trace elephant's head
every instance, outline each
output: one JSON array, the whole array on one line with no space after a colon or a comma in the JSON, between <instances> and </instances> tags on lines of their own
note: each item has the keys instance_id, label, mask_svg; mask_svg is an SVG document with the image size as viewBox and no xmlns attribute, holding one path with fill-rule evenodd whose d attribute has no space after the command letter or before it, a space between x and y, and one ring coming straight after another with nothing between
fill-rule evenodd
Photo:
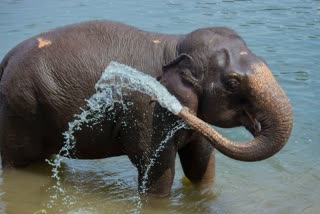
<instances>
[{"instance_id":1,"label":"elephant's head","mask_svg":"<svg viewBox=\"0 0 320 214\"><path fill-rule=\"evenodd\" d=\"M245 161L255 161L265 159L272 156L282 148L288 140L292 127L292 112L289 100L274 78L266 63L250 51L243 40L232 30L225 28L208 28L195 31L185 36L178 44L177 49L178 57L163 67L163 74L160 81L165 85L170 92L176 96L183 105L189 108L193 115L184 109L180 115L187 123L207 137L214 147L226 155L232 158ZM227 139L222 136L206 123L225 128L243 126L254 136L254 140L244 143L238 143Z\"/></svg>"}]
</instances>

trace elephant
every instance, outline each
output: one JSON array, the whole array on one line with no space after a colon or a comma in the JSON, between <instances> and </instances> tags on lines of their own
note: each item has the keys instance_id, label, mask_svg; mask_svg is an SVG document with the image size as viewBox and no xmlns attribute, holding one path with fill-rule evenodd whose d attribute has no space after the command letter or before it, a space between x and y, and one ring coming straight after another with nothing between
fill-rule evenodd
<instances>
[{"instance_id":1,"label":"elephant","mask_svg":"<svg viewBox=\"0 0 320 214\"><path fill-rule=\"evenodd\" d=\"M139 190L141 191L144 173L148 173L148 179L144 185L148 195L166 196L170 193L175 171L175 160L178 153L185 176L193 183L215 182L215 149L234 159L244 161L259 161L273 156L287 143L292 129L293 119L290 101L273 76L265 61L250 51L243 39L232 29L225 27L210 27L198 29L186 34L166 34L146 31L118 22L103 20L95 20L59 27L29 38L10 50L1 62L0 71L0 146L3 169L10 168L20 168L35 162L40 162L58 153L64 142L62 134L68 128L68 124L85 104L85 100L95 93L94 87L106 67L113 61L125 64L157 79L173 95L182 103L184 109L176 116L145 95L132 91L127 93L126 100L134 104L125 111L118 106L114 110L114 120L103 119L99 127L85 128L75 133L77 143L71 158L88 159L95 159L126 155L138 171ZM214 130L213 126L225 128L244 126L255 138L242 144L227 139ZM153 167L147 172L146 167L154 151L175 123L182 118L193 129L180 129L165 145Z\"/></svg>"}]
</instances>

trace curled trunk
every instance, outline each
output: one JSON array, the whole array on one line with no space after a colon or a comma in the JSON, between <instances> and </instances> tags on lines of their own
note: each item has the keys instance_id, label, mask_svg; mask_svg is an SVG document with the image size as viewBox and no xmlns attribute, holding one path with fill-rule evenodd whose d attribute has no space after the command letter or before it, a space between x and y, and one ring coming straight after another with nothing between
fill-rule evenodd
<instances>
[{"instance_id":1,"label":"curled trunk","mask_svg":"<svg viewBox=\"0 0 320 214\"><path fill-rule=\"evenodd\" d=\"M261 123L261 132L252 140L243 143L231 141L220 134L209 125L191 113L184 107L178 115L190 126L205 136L217 150L234 159L245 161L256 161L265 159L270 157L279 151L287 142L291 132L292 126L292 112L290 103L284 92L279 85L278 85L271 72L264 63L251 65L255 73L252 76L248 76L250 96L254 103L255 108L260 112L257 116L257 120Z\"/></svg>"}]
</instances>

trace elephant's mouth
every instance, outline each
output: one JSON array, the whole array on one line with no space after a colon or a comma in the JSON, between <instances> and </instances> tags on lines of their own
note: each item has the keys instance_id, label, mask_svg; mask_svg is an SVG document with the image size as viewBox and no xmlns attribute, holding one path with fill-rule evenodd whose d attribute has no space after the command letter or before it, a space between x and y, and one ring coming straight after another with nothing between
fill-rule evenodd
<instances>
[{"instance_id":1,"label":"elephant's mouth","mask_svg":"<svg viewBox=\"0 0 320 214\"><path fill-rule=\"evenodd\" d=\"M255 137L259 135L261 131L261 125L259 121L257 119L256 115L251 113L245 109L243 109L243 115L244 115L240 121L245 128Z\"/></svg>"}]
</instances>

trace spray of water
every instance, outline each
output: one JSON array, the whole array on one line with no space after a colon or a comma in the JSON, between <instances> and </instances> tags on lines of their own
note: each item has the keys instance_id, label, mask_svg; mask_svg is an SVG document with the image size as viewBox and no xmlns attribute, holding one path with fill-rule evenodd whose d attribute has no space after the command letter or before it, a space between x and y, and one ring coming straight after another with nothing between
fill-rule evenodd
<instances>
[{"instance_id":1,"label":"spray of water","mask_svg":"<svg viewBox=\"0 0 320 214\"><path fill-rule=\"evenodd\" d=\"M52 167L52 176L57 182L53 187L57 192L51 196L51 200L48 206L52 208L59 193L63 195L66 194L61 186L61 179L59 176L59 171L64 158L70 158L70 153L76 144L76 140L74 136L74 131L80 131L82 126L85 125L92 127L97 124L103 119L112 119L113 117L112 110L114 109L115 103L120 103L125 111L129 106L123 101L123 89L131 90L140 92L156 98L160 105L175 114L177 114L181 111L182 107L178 100L167 91L168 90L152 77L138 71L131 67L115 62L111 62L109 66L108 66L95 86L96 92L90 99L86 100L86 106L82 109L80 114L74 115L74 121L69 123L69 129L63 133L65 141L63 146L53 161L47 160L47 161ZM162 141L157 150L155 150L153 157L146 169L142 184L142 188L143 194L146 190L146 184L148 177L148 173L159 155L159 152L163 149L165 144L177 131L185 126L181 121L168 134L166 138Z\"/></svg>"},{"instance_id":2,"label":"spray of water","mask_svg":"<svg viewBox=\"0 0 320 214\"><path fill-rule=\"evenodd\" d=\"M168 141L173 137L175 133L181 129L186 129L188 128L186 124L183 121L179 120L173 125L173 127L167 134L164 140L161 141L158 148L154 151L152 156L149 161L149 163L146 167L142 180L140 188L141 189L141 193L144 194L146 193L148 189L146 185L148 181L148 177L149 173L152 168L156 163L156 162L159 157L160 153L165 147ZM136 198L136 207L134 211L134 213L138 214L142 208L142 204L143 205L140 199L139 195L137 195Z\"/></svg>"},{"instance_id":3,"label":"spray of water","mask_svg":"<svg viewBox=\"0 0 320 214\"><path fill-rule=\"evenodd\" d=\"M141 189L141 193L145 194L147 190L148 190L146 186L148 179L148 175L150 170L154 165L155 164L158 157L159 157L160 153L165 147L166 144L177 131L183 128L187 128L186 124L179 120L174 124L172 129L168 132L166 138L160 142L159 146L154 152L151 158L150 157L150 161L146 168L145 172L142 179Z\"/></svg>"}]
</instances>

